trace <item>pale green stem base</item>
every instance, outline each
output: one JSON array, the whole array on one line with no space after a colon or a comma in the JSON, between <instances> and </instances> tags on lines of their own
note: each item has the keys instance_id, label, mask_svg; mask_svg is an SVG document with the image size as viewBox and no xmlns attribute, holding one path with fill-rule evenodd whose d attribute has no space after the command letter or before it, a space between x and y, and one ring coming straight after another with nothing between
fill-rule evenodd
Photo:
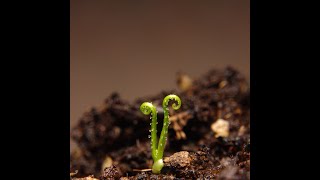
<instances>
[{"instance_id":1,"label":"pale green stem base","mask_svg":"<svg viewBox=\"0 0 320 180\"><path fill-rule=\"evenodd\" d=\"M152 172L156 174L160 174L161 169L163 168L164 164L162 159L158 159L160 160L155 161L152 167Z\"/></svg>"}]
</instances>

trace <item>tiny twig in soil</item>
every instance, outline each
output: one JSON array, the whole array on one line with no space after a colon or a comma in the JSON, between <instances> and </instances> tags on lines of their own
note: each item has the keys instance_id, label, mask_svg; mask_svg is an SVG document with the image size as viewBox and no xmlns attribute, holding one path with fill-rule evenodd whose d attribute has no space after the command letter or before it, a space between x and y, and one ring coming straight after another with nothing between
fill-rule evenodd
<instances>
[{"instance_id":1,"label":"tiny twig in soil","mask_svg":"<svg viewBox=\"0 0 320 180\"><path fill-rule=\"evenodd\" d=\"M152 171L152 169L134 169L131 171L138 172L145 172Z\"/></svg>"}]
</instances>

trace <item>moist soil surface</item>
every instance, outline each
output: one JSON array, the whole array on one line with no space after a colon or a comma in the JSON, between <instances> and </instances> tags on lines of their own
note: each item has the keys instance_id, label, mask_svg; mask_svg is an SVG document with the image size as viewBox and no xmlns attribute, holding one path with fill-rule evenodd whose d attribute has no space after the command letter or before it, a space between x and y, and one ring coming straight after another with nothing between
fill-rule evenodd
<instances>
[{"instance_id":1,"label":"moist soil surface","mask_svg":"<svg viewBox=\"0 0 320 180\"><path fill-rule=\"evenodd\" d=\"M185 74L177 73L177 83L179 90L164 91L153 96L137 98L133 103L126 102L117 92L111 94L100 107L95 107L84 113L77 125L71 131L71 136L78 146L70 155L70 179L77 180L86 180L127 179L131 180L140 179L228 179L236 180L241 179L250 179L250 87L244 76L232 67L227 67L223 69L213 69L199 78L194 79ZM169 133L164 155L164 161L165 165L160 174L153 174L150 169L153 163L151 155L150 142L150 118L141 113L139 107L144 102L152 102L158 109L158 137L161 131L163 115L162 106L162 101L165 96L170 94L176 94L181 98L182 104L181 108L175 111L169 105L170 119Z\"/></svg>"}]
</instances>

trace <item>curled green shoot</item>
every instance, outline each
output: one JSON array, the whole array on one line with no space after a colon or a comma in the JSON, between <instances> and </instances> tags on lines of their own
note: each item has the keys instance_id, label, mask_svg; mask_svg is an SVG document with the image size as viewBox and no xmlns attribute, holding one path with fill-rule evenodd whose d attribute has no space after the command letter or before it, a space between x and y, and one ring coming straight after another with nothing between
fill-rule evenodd
<instances>
[{"instance_id":1,"label":"curled green shoot","mask_svg":"<svg viewBox=\"0 0 320 180\"><path fill-rule=\"evenodd\" d=\"M143 114L147 115L151 114L151 120L152 118L151 127L151 141L152 157L154 161L154 163L152 167L152 172L158 174L159 174L164 165L163 160L163 154L167 140L168 134L168 128L170 124L169 117L169 108L168 108L170 99L171 100L173 100L177 102L172 104L172 108L175 110L179 109L181 105L181 99L176 95L171 94L165 97L162 104L164 113L164 117L162 130L160 135L159 142L157 142L158 137L157 136L157 114L156 107L152 105L152 104L148 102L144 102L140 107L140 109L143 113Z\"/></svg>"},{"instance_id":2,"label":"curled green shoot","mask_svg":"<svg viewBox=\"0 0 320 180\"><path fill-rule=\"evenodd\" d=\"M153 103L145 102L140 106L140 111L145 115L147 115L151 114L151 120L152 118L151 127L151 140L152 158L155 159L156 159L157 155L157 136L157 114L156 107L151 104Z\"/></svg>"}]
</instances>

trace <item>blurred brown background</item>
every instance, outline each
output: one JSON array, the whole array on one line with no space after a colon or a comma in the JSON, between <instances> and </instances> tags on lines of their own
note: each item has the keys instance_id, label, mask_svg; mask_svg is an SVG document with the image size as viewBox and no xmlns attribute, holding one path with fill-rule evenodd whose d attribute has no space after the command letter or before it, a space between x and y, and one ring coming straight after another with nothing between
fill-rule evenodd
<instances>
[{"instance_id":1,"label":"blurred brown background","mask_svg":"<svg viewBox=\"0 0 320 180\"><path fill-rule=\"evenodd\" d=\"M230 64L235 67L249 78L250 46L250 0L173 1L145 1L135 0L121 1L71 0L70 48L71 52L71 70L70 75L71 81L70 94L71 98L70 111L70 124L72 128L84 112L91 107L100 105L111 92L115 91L119 92L121 97L131 101L138 97L158 93L162 90L168 90L177 88L175 83L177 71L185 72L193 77L198 77L212 68L220 68ZM73 142L70 147L73 148Z\"/></svg>"}]
</instances>

